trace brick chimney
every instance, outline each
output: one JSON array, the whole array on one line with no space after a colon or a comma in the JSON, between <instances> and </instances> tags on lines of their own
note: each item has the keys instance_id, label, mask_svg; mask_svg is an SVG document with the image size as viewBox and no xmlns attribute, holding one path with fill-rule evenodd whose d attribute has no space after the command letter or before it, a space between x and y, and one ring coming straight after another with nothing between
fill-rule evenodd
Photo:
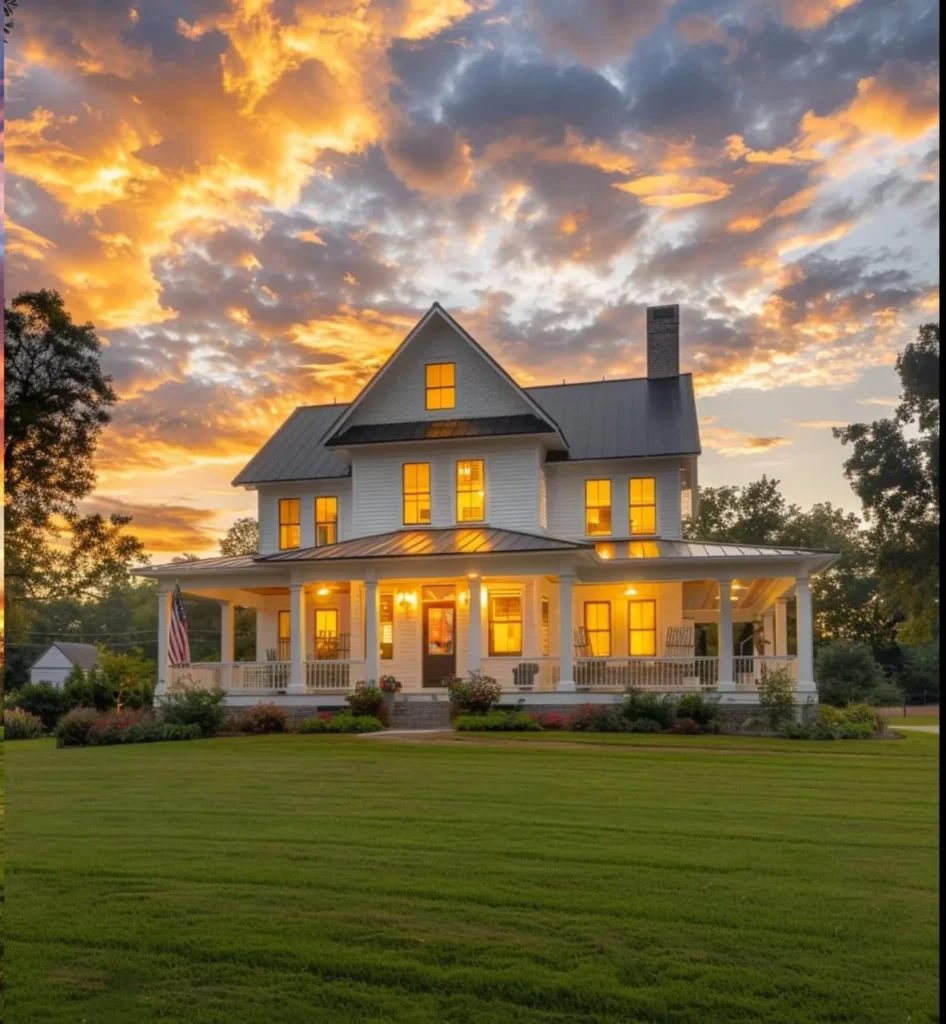
<instances>
[{"instance_id":1,"label":"brick chimney","mask_svg":"<svg viewBox=\"0 0 946 1024\"><path fill-rule=\"evenodd\" d=\"M651 379L680 376L679 357L679 304L648 307L646 311L647 323L647 377Z\"/></svg>"}]
</instances>

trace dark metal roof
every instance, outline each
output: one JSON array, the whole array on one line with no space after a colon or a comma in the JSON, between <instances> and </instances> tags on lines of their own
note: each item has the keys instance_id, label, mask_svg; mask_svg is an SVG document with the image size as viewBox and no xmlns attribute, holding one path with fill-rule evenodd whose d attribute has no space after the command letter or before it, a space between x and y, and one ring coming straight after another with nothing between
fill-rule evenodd
<instances>
[{"instance_id":1,"label":"dark metal roof","mask_svg":"<svg viewBox=\"0 0 946 1024\"><path fill-rule=\"evenodd\" d=\"M220 571L240 570L254 567L256 563L253 555L240 555L236 556L218 556L206 558L160 564L155 566L144 566L131 570L134 575L148 575L153 573L186 575L195 571L211 570Z\"/></svg>"},{"instance_id":2,"label":"dark metal roof","mask_svg":"<svg viewBox=\"0 0 946 1024\"><path fill-rule=\"evenodd\" d=\"M73 665L84 670L95 668L99 666L99 653L96 647L91 644L68 642L56 642L53 646L57 647Z\"/></svg>"},{"instance_id":3,"label":"dark metal roof","mask_svg":"<svg viewBox=\"0 0 946 1024\"><path fill-rule=\"evenodd\" d=\"M549 452L550 460L578 460L699 454L701 450L692 375L685 375L656 379L640 378L535 387L526 390L553 417L569 440L569 452Z\"/></svg>"},{"instance_id":4,"label":"dark metal roof","mask_svg":"<svg viewBox=\"0 0 946 1024\"><path fill-rule=\"evenodd\" d=\"M653 539L655 540L603 542L615 549L613 557L620 558L626 546L628 558L636 559L696 559L717 558L730 560L735 559L781 558L791 559L812 556L836 557L839 552L826 549L811 549L716 541Z\"/></svg>"},{"instance_id":5,"label":"dark metal roof","mask_svg":"<svg viewBox=\"0 0 946 1024\"><path fill-rule=\"evenodd\" d=\"M523 389L540 406L547 411L554 424L546 424L539 432L557 427L570 443L568 452L550 451L549 459L570 461L592 459L628 458L699 454L701 449L691 374L659 379L640 378L535 387ZM350 476L350 467L326 445L325 438L349 406L340 404L328 406L310 406L297 409L234 480L235 485ZM415 423L346 428L341 437L346 437L351 430L376 429L382 431L418 428ZM479 423L495 418L480 420L425 421L423 428L453 429L448 424ZM380 440L405 440L414 438L384 437ZM508 421L529 417L499 417ZM456 433L454 437L485 435Z\"/></svg>"},{"instance_id":6,"label":"dark metal roof","mask_svg":"<svg viewBox=\"0 0 946 1024\"><path fill-rule=\"evenodd\" d=\"M418 421L387 424L358 424L350 426L331 437L324 443L327 448L374 443L478 437L544 433L556 433L555 428L548 422L533 414L513 415L464 419Z\"/></svg>"},{"instance_id":7,"label":"dark metal roof","mask_svg":"<svg viewBox=\"0 0 946 1024\"><path fill-rule=\"evenodd\" d=\"M592 545L540 535L487 527L461 527L406 530L401 530L344 541L333 545L290 550L255 558L258 563L265 563L394 557L559 551L588 549Z\"/></svg>"},{"instance_id":8,"label":"dark metal roof","mask_svg":"<svg viewBox=\"0 0 946 1024\"><path fill-rule=\"evenodd\" d=\"M325 435L347 408L347 404L298 407L232 482L237 485L319 478L348 477L351 473L350 466L324 447L322 442Z\"/></svg>"}]
</instances>

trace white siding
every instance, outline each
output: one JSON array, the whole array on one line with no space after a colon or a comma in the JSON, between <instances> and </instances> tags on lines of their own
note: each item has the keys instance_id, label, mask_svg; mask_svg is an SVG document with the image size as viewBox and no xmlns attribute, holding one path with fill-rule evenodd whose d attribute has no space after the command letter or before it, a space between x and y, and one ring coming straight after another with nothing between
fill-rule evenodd
<instances>
[{"instance_id":1,"label":"white siding","mask_svg":"<svg viewBox=\"0 0 946 1024\"><path fill-rule=\"evenodd\" d=\"M355 617L360 606L356 597L354 605L350 593L338 592L321 597L310 590L307 594L306 627L306 658L314 658L315 612L317 608L335 608L338 612L338 630L340 634L349 633L351 640L351 658L360 659L363 655L360 626ZM290 596L288 592L284 595L269 595L261 598L256 617L257 661L265 661L267 648L278 652L278 615L280 611L290 611Z\"/></svg>"},{"instance_id":2,"label":"white siding","mask_svg":"<svg viewBox=\"0 0 946 1024\"><path fill-rule=\"evenodd\" d=\"M347 422L351 424L408 422L420 420L515 415L534 412L534 408L516 387L511 383L444 320L435 315L414 338L358 407ZM456 401L454 409L429 411L425 407L425 364L451 362L455 364Z\"/></svg>"},{"instance_id":3,"label":"white siding","mask_svg":"<svg viewBox=\"0 0 946 1024\"><path fill-rule=\"evenodd\" d=\"M30 670L30 683L46 682L56 686L63 686L74 666L58 647L52 645L35 663Z\"/></svg>"},{"instance_id":4,"label":"white siding","mask_svg":"<svg viewBox=\"0 0 946 1024\"><path fill-rule=\"evenodd\" d=\"M611 483L612 507L612 537L625 537L629 536L629 478L652 476L656 479L657 535L667 539L679 539L682 535L680 495L680 460L662 459L658 460L616 460L567 463L549 463L546 467L548 486L548 531L554 536L569 538L585 538L585 481L589 479L609 479Z\"/></svg>"},{"instance_id":5,"label":"white siding","mask_svg":"<svg viewBox=\"0 0 946 1024\"><path fill-rule=\"evenodd\" d=\"M300 516L301 548L314 546L315 532L314 516L316 496L336 496L338 500L338 540L344 540L352 538L352 484L350 479L340 478L320 481L267 485L258 489L258 514L260 534L260 554L269 554L278 550L279 531L278 512L279 500L285 498L300 498Z\"/></svg>"},{"instance_id":6,"label":"white siding","mask_svg":"<svg viewBox=\"0 0 946 1024\"><path fill-rule=\"evenodd\" d=\"M540 520L540 468L545 448L536 442L495 440L481 443L468 442L402 445L356 452L353 461L353 536L363 536L401 529L403 525L402 465L408 462L428 462L431 467L431 527L456 526L456 463L458 459L481 458L485 464L486 492L486 523L491 526L534 532L542 528Z\"/></svg>"},{"instance_id":7,"label":"white siding","mask_svg":"<svg viewBox=\"0 0 946 1024\"><path fill-rule=\"evenodd\" d=\"M611 657L626 657L629 653L628 604L629 600L643 600L652 599L656 601L656 657L664 656L667 627L683 625L683 584L670 582L662 583L633 582L633 586L638 594L631 596L625 594L626 585L576 585L573 590L574 605L573 620L576 629L584 624L584 603L591 601L608 601L611 606Z\"/></svg>"}]
</instances>

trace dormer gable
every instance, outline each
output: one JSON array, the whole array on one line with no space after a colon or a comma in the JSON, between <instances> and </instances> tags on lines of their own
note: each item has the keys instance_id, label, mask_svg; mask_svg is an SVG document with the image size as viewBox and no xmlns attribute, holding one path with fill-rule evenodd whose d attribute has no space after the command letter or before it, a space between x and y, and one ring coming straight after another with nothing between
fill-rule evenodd
<instances>
[{"instance_id":1,"label":"dormer gable","mask_svg":"<svg viewBox=\"0 0 946 1024\"><path fill-rule=\"evenodd\" d=\"M369 428L391 427L397 435L389 440L406 440L444 436L483 436L492 434L531 433L547 435L549 447L559 449L568 447L560 428L549 415L439 304L435 302L338 420L326 442L327 447L343 446L348 440L358 436L363 444L378 432Z\"/></svg>"}]
</instances>

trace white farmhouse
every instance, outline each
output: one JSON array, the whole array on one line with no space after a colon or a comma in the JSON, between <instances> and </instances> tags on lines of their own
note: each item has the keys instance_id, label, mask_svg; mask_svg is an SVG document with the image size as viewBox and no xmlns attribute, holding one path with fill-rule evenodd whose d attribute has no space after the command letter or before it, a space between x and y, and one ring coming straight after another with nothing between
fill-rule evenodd
<instances>
[{"instance_id":1,"label":"white farmhouse","mask_svg":"<svg viewBox=\"0 0 946 1024\"><path fill-rule=\"evenodd\" d=\"M98 650L94 645L68 642L57 642L48 648L33 665L30 670L30 683L46 682L56 686L63 686L70 673L76 668L87 671L97 668L99 664Z\"/></svg>"},{"instance_id":2,"label":"white farmhouse","mask_svg":"<svg viewBox=\"0 0 946 1024\"><path fill-rule=\"evenodd\" d=\"M691 375L679 371L679 306L651 307L647 312L647 377L523 388L436 302L352 403L298 408L233 481L257 492L261 551L253 556L211 558L138 570L159 581L159 695L185 677L226 688L234 705L270 698L301 709L337 705L357 682L391 674L403 682L402 702L444 701L444 678L479 670L500 680L509 702L542 705L614 700L628 685L663 692L698 690L717 694L723 703L756 704L756 682L767 668L786 666L796 681L799 703L815 699L810 578L836 560L831 552L683 540L682 515L698 506L699 430ZM222 663L171 667L167 655L171 590L177 580L186 593L214 598L222 603ZM257 610L257 661L233 662L233 612L237 605ZM797 607L791 656L788 605Z\"/></svg>"}]
</instances>

